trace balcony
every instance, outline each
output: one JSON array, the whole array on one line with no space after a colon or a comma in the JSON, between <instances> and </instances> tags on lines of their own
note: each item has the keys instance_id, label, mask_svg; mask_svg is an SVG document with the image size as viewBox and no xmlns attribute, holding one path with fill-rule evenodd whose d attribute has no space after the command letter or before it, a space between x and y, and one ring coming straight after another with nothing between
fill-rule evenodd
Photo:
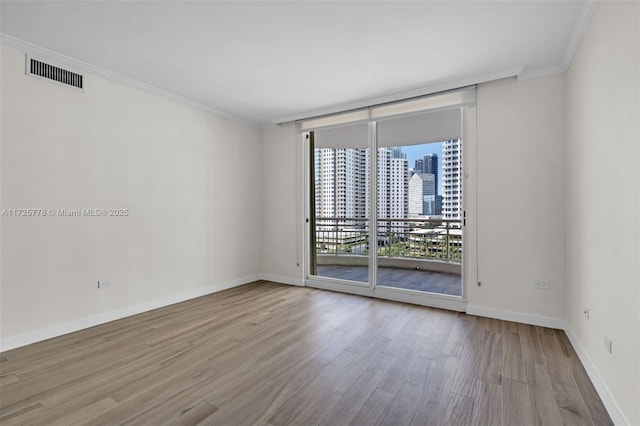
<instances>
[{"instance_id":1,"label":"balcony","mask_svg":"<svg viewBox=\"0 0 640 426\"><path fill-rule=\"evenodd\" d=\"M443 219L378 219L378 229L376 233L376 247L378 258L378 285L452 295L461 295L462 239L462 232L460 220ZM369 223L367 219L344 218L318 218L316 222L315 242L317 275L364 282L368 282L368 258L370 247Z\"/></svg>"}]
</instances>

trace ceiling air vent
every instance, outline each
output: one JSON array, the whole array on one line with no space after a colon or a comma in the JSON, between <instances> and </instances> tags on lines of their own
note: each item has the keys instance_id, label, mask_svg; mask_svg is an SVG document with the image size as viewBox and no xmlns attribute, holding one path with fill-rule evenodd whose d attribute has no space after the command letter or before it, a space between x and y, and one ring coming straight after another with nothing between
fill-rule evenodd
<instances>
[{"instance_id":1,"label":"ceiling air vent","mask_svg":"<svg viewBox=\"0 0 640 426\"><path fill-rule=\"evenodd\" d=\"M83 75L49 64L27 56L27 73L31 75L40 77L55 81L65 85L80 89L84 89Z\"/></svg>"}]
</instances>

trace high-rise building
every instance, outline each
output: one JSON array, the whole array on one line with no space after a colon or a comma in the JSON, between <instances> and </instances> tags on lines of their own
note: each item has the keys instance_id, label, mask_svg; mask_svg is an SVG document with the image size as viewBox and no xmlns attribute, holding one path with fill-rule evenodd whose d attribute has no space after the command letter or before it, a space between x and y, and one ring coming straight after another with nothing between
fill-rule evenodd
<instances>
[{"instance_id":1,"label":"high-rise building","mask_svg":"<svg viewBox=\"0 0 640 426\"><path fill-rule=\"evenodd\" d=\"M438 155L435 153L424 155L424 173L430 174L434 175L434 193L429 195L428 206L425 211L425 215L433 216L433 215L437 216L442 214L442 199L439 195L440 189L438 159Z\"/></svg>"},{"instance_id":2,"label":"high-rise building","mask_svg":"<svg viewBox=\"0 0 640 426\"><path fill-rule=\"evenodd\" d=\"M415 173L411 178L409 182L409 217L416 217L424 214L424 198L429 192L433 192L433 183L434 179L432 174Z\"/></svg>"},{"instance_id":3,"label":"high-rise building","mask_svg":"<svg viewBox=\"0 0 640 426\"><path fill-rule=\"evenodd\" d=\"M315 189L315 200L316 216L321 217L334 217L335 215L335 159L335 149L315 149L314 173Z\"/></svg>"},{"instance_id":4,"label":"high-rise building","mask_svg":"<svg viewBox=\"0 0 640 426\"><path fill-rule=\"evenodd\" d=\"M387 173L389 183L387 188L390 197L387 214L389 218L398 218L403 219L407 217L408 209L408 162L404 153L402 156L394 156L392 152ZM383 189L381 187L379 191Z\"/></svg>"},{"instance_id":5,"label":"high-rise building","mask_svg":"<svg viewBox=\"0 0 640 426\"><path fill-rule=\"evenodd\" d=\"M428 154L423 157L423 169L422 173L433 174L435 179L434 183L435 187L435 191L434 195L438 195L440 190L439 186L438 171L439 170L438 165L438 155L434 153Z\"/></svg>"},{"instance_id":6,"label":"high-rise building","mask_svg":"<svg viewBox=\"0 0 640 426\"><path fill-rule=\"evenodd\" d=\"M391 147L389 148L380 148L383 149L388 149L390 152L391 158L402 159L406 159L406 153L403 153L401 147Z\"/></svg>"},{"instance_id":7,"label":"high-rise building","mask_svg":"<svg viewBox=\"0 0 640 426\"><path fill-rule=\"evenodd\" d=\"M443 181L444 185L443 204L443 217L446 219L462 219L462 147L460 139L444 141L442 145L443 155Z\"/></svg>"},{"instance_id":8,"label":"high-rise building","mask_svg":"<svg viewBox=\"0 0 640 426\"><path fill-rule=\"evenodd\" d=\"M369 211L369 151L365 149L344 149L322 148L315 151L315 191L316 217L359 218L368 217ZM377 177L378 185L377 193L378 199L378 217L385 219L392 218L405 219L408 213L408 162L404 153L397 147L390 148L380 148L377 155L378 171Z\"/></svg>"},{"instance_id":9,"label":"high-rise building","mask_svg":"<svg viewBox=\"0 0 640 426\"><path fill-rule=\"evenodd\" d=\"M406 158L406 154L402 153L400 148L393 147L391 148L379 148L377 160L378 165L377 180L377 211L378 217L383 219L396 218L403 219L407 217L408 211L408 162Z\"/></svg>"},{"instance_id":10,"label":"high-rise building","mask_svg":"<svg viewBox=\"0 0 640 426\"><path fill-rule=\"evenodd\" d=\"M442 197L436 194L436 189L435 185L436 177L434 174L426 173L419 174L415 173L411 178L409 182L409 217L426 216L439 216L442 208Z\"/></svg>"},{"instance_id":11,"label":"high-rise building","mask_svg":"<svg viewBox=\"0 0 640 426\"><path fill-rule=\"evenodd\" d=\"M341 149L323 148L316 150L315 159L315 190L316 216L321 217L354 218L365 217L365 182L363 178L363 170L366 159L361 149Z\"/></svg>"},{"instance_id":12,"label":"high-rise building","mask_svg":"<svg viewBox=\"0 0 640 426\"><path fill-rule=\"evenodd\" d=\"M438 215L442 215L442 198L438 196L440 191L439 182L439 178L438 155L434 153L428 154L421 158L415 160L414 174L429 174L433 175L433 191L429 193L430 199L431 207L418 214Z\"/></svg>"},{"instance_id":13,"label":"high-rise building","mask_svg":"<svg viewBox=\"0 0 640 426\"><path fill-rule=\"evenodd\" d=\"M414 165L414 173L421 174L419 173L424 173L424 160L421 158L417 159L416 158Z\"/></svg>"}]
</instances>

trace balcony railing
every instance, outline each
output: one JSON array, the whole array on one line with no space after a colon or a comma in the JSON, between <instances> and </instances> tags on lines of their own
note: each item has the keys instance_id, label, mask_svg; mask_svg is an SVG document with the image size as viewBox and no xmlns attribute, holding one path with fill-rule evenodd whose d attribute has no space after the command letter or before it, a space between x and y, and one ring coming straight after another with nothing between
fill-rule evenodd
<instances>
[{"instance_id":1,"label":"balcony railing","mask_svg":"<svg viewBox=\"0 0 640 426\"><path fill-rule=\"evenodd\" d=\"M442 219L392 219L378 219L378 228L376 234L376 247L379 257L432 260L458 264L462 263L462 232L460 220ZM371 247L370 240L369 223L368 219L344 218L316 218L316 230L315 234L316 250L317 255L367 256Z\"/></svg>"}]
</instances>

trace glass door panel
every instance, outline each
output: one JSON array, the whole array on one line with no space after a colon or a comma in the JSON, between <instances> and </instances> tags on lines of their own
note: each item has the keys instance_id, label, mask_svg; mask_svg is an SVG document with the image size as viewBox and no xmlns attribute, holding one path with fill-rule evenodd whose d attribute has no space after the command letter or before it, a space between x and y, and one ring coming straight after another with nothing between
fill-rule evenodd
<instances>
[{"instance_id":1,"label":"glass door panel","mask_svg":"<svg viewBox=\"0 0 640 426\"><path fill-rule=\"evenodd\" d=\"M310 270L311 275L359 283L369 283L369 169L368 124L357 124L315 131L310 133L311 197L311 225L310 229L312 250Z\"/></svg>"},{"instance_id":2,"label":"glass door panel","mask_svg":"<svg viewBox=\"0 0 640 426\"><path fill-rule=\"evenodd\" d=\"M458 296L462 296L462 154L460 109L456 109L385 120L377 123L377 254L377 286L399 288L424 292Z\"/></svg>"}]
</instances>

